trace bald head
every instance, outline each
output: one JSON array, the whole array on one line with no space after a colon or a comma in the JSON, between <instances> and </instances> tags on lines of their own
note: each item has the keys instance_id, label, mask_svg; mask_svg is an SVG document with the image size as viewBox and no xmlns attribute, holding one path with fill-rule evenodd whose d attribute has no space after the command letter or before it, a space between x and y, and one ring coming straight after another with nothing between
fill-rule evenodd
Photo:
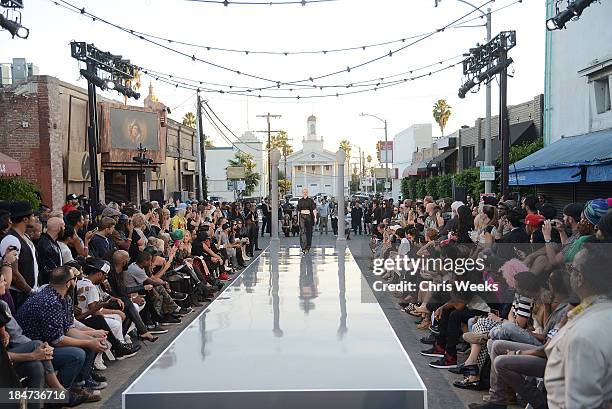
<instances>
[{"instance_id":1,"label":"bald head","mask_svg":"<svg viewBox=\"0 0 612 409\"><path fill-rule=\"evenodd\" d=\"M65 223L63 219L59 217L52 217L47 220L47 234L48 234L55 239L57 239L60 234L63 230L65 226Z\"/></svg>"}]
</instances>

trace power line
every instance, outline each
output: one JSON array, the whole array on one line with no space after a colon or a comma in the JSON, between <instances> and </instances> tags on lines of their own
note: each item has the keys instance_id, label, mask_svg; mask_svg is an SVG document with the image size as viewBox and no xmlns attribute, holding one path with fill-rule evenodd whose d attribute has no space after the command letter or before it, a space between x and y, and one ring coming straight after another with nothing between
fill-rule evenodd
<instances>
[{"instance_id":1,"label":"power line","mask_svg":"<svg viewBox=\"0 0 612 409\"><path fill-rule=\"evenodd\" d=\"M80 8L65 0L48 0L53 3L75 13L83 15L93 19L93 21L99 21L138 38L142 40L177 54L188 58L195 62L199 62L227 71L268 82L274 83L279 87L282 85L294 85L306 82L312 82L315 80L333 76L363 67L370 64L392 56L437 34L444 31L473 13L478 10L474 9L440 28L423 35L411 42L395 50L391 50L383 55L343 69L316 76L311 76L305 79L289 81L279 81L246 72L209 61L173 48L153 40L142 34L138 34L135 30L129 29L99 17L86 11L84 7ZM489 0L477 9L479 10L494 0Z\"/></svg>"}]
</instances>

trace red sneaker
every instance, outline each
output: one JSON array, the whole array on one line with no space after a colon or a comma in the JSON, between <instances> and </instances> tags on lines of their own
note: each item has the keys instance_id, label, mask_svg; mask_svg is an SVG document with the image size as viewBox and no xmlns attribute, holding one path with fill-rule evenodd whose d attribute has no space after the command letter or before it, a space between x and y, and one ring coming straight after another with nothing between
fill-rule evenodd
<instances>
[{"instance_id":1,"label":"red sneaker","mask_svg":"<svg viewBox=\"0 0 612 409\"><path fill-rule=\"evenodd\" d=\"M225 273L220 274L218 278L218 279L222 281L226 281L230 279L230 278L227 273L223 272Z\"/></svg>"},{"instance_id":2,"label":"red sneaker","mask_svg":"<svg viewBox=\"0 0 612 409\"><path fill-rule=\"evenodd\" d=\"M445 354L445 356L436 361L430 363L429 366L435 368L440 368L445 369L456 368L457 366L457 358L455 355L454 357L448 354Z\"/></svg>"},{"instance_id":3,"label":"red sneaker","mask_svg":"<svg viewBox=\"0 0 612 409\"><path fill-rule=\"evenodd\" d=\"M426 350L421 351L421 355L431 357L443 358L445 355L445 348L437 344Z\"/></svg>"}]
</instances>

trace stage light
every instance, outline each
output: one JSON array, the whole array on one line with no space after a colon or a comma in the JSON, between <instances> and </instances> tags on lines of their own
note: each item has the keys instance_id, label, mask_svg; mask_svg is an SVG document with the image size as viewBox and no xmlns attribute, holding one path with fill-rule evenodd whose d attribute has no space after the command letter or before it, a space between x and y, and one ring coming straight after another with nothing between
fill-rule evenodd
<instances>
[{"instance_id":1,"label":"stage light","mask_svg":"<svg viewBox=\"0 0 612 409\"><path fill-rule=\"evenodd\" d=\"M6 29L11 34L13 38L16 36L22 39L27 39L29 35L29 29L21 25L19 22L8 19L4 15L0 14L0 27Z\"/></svg>"},{"instance_id":2,"label":"stage light","mask_svg":"<svg viewBox=\"0 0 612 409\"><path fill-rule=\"evenodd\" d=\"M137 100L140 98L140 93L136 92L130 88L125 86L121 84L115 84L115 90L119 93L129 98L133 98Z\"/></svg>"},{"instance_id":3,"label":"stage light","mask_svg":"<svg viewBox=\"0 0 612 409\"><path fill-rule=\"evenodd\" d=\"M103 90L109 89L108 86L112 83L112 88L109 88L112 89L115 87L115 83L109 80L105 80L90 72L84 69L81 69L80 72L81 76L82 76L97 87Z\"/></svg>"},{"instance_id":4,"label":"stage light","mask_svg":"<svg viewBox=\"0 0 612 409\"><path fill-rule=\"evenodd\" d=\"M109 79L105 81L105 89L111 90L115 89L115 85L114 81Z\"/></svg>"},{"instance_id":5,"label":"stage light","mask_svg":"<svg viewBox=\"0 0 612 409\"><path fill-rule=\"evenodd\" d=\"M576 0L576 1L568 5L567 9L559 13L554 17L547 20L546 25L547 29L551 31L565 28L566 23L567 23L572 19L581 15L585 8L589 7L595 0Z\"/></svg>"}]
</instances>

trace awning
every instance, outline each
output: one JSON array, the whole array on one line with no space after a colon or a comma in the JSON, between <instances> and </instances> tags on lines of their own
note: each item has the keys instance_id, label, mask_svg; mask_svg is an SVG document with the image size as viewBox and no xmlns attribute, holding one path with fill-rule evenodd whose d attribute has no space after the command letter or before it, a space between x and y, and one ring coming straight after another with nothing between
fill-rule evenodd
<instances>
[{"instance_id":1,"label":"awning","mask_svg":"<svg viewBox=\"0 0 612 409\"><path fill-rule=\"evenodd\" d=\"M21 167L20 162L0 152L0 176L17 176L21 175Z\"/></svg>"},{"instance_id":2,"label":"awning","mask_svg":"<svg viewBox=\"0 0 612 409\"><path fill-rule=\"evenodd\" d=\"M549 145L527 157L511 165L509 171L510 185L535 185L544 184L612 181L612 128L587 134L563 138Z\"/></svg>"},{"instance_id":3,"label":"awning","mask_svg":"<svg viewBox=\"0 0 612 409\"><path fill-rule=\"evenodd\" d=\"M436 157L432 159L429 165L428 164L429 168L440 168L445 160L457 151L457 149L448 149L450 150L446 150L442 153Z\"/></svg>"},{"instance_id":4,"label":"awning","mask_svg":"<svg viewBox=\"0 0 612 409\"><path fill-rule=\"evenodd\" d=\"M434 158L427 158L429 159L425 159L419 162L418 167L418 169L419 171L424 170L422 171L427 170L429 165L433 159Z\"/></svg>"},{"instance_id":5,"label":"awning","mask_svg":"<svg viewBox=\"0 0 612 409\"><path fill-rule=\"evenodd\" d=\"M525 142L533 140L537 136L533 121L526 121L510 125L510 146L519 145ZM501 141L497 138L491 138L492 146L492 159L495 160L501 153ZM475 161L484 161L485 154L484 149L480 149L479 153L475 159Z\"/></svg>"},{"instance_id":6,"label":"awning","mask_svg":"<svg viewBox=\"0 0 612 409\"><path fill-rule=\"evenodd\" d=\"M411 176L416 176L418 173L418 164L412 164L403 170L402 174L402 178L408 177Z\"/></svg>"}]
</instances>

